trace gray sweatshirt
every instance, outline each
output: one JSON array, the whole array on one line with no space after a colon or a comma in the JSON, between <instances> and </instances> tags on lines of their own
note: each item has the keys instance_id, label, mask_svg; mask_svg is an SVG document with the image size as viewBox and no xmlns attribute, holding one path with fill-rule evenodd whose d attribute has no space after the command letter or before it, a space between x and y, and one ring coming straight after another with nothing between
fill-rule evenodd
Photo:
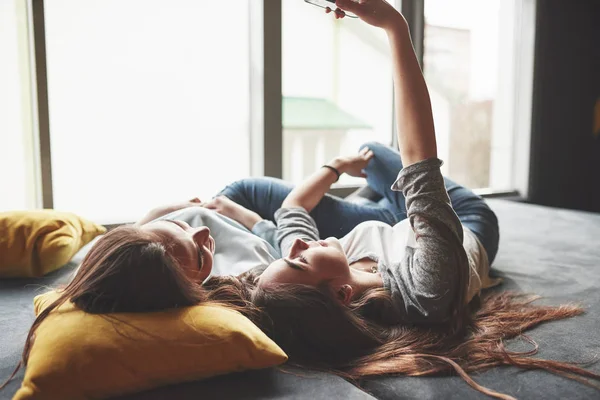
<instances>
[{"instance_id":1,"label":"gray sweatshirt","mask_svg":"<svg viewBox=\"0 0 600 400\"><path fill-rule=\"evenodd\" d=\"M441 161L437 159L428 159L406 167L400 173L391 190L402 191L406 199L408 218L392 227L384 223L375 221L364 222L356 227L340 241L350 264L367 257L378 263L378 271L382 277L384 288L392 295L393 309L384 311L383 318L390 323L439 323L449 319L461 291L466 291L468 301L483 288L494 284L489 278L489 263L485 251L473 233L463 227L451 206L440 169ZM278 228L277 235L282 254L286 255L295 239L318 240L319 236L315 222L303 208L279 209L275 216ZM460 271L470 277L460 288L458 275Z\"/></svg>"}]
</instances>

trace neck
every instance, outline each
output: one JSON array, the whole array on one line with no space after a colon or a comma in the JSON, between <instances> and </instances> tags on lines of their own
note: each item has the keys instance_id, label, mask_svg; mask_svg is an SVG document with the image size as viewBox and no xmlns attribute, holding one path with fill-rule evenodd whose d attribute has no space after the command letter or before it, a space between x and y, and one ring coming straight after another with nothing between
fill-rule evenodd
<instances>
[{"instance_id":1,"label":"neck","mask_svg":"<svg viewBox=\"0 0 600 400\"><path fill-rule=\"evenodd\" d=\"M373 273L355 269L351 269L351 275L352 285L354 292L354 297L357 297L361 295L366 291L370 289L379 288L383 288L383 281L379 273Z\"/></svg>"}]
</instances>

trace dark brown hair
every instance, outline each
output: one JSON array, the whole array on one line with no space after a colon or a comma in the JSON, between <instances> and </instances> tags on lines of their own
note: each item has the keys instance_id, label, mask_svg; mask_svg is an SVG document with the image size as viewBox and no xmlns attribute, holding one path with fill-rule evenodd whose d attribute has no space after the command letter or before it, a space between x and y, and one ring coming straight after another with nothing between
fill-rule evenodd
<instances>
[{"instance_id":1,"label":"dark brown hair","mask_svg":"<svg viewBox=\"0 0 600 400\"><path fill-rule=\"evenodd\" d=\"M302 285L283 285L266 289L253 286L250 299L259 309L258 318L254 320L289 356L289 362L300 366L334 373L360 386L360 379L370 376L393 374L412 376L434 375L454 372L461 376L470 386L488 395L503 399L513 398L479 385L469 376L470 372L481 371L495 366L510 365L526 369L541 369L599 388L595 384L584 378L600 379L599 375L570 363L532 358L537 352L537 344L522 333L541 323L572 317L583 313L582 307L574 305L546 306L531 304L537 298L509 292L489 294L480 299L480 305L466 307L463 329L456 330L456 325L439 326L407 325L389 326L380 321L374 311L392 300L384 289L370 290L347 306L342 305L326 288L318 288ZM515 352L505 349L504 340L519 337L533 345L531 351ZM256 276L246 280L252 286L256 280Z\"/></svg>"},{"instance_id":2,"label":"dark brown hair","mask_svg":"<svg viewBox=\"0 0 600 400\"><path fill-rule=\"evenodd\" d=\"M243 301L236 300L234 288L227 285L215 292L208 291L188 278L157 235L134 226L123 226L110 231L98 240L86 256L73 279L60 293L59 298L46 307L35 319L26 339L21 361L9 379L0 388L4 387L14 376L21 366L26 366L36 330L52 311L69 300L80 309L89 313L149 312L194 305L204 301L210 301L238 310L244 305Z\"/></svg>"}]
</instances>

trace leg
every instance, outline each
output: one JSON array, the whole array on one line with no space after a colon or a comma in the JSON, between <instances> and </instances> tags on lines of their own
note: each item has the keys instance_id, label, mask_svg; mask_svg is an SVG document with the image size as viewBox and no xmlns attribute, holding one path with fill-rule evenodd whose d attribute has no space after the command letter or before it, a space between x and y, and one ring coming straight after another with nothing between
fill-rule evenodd
<instances>
[{"instance_id":1,"label":"leg","mask_svg":"<svg viewBox=\"0 0 600 400\"><path fill-rule=\"evenodd\" d=\"M237 181L225 187L219 194L225 196L244 207L258 213L262 218L274 221L274 215L293 187L281 180L273 178L245 178Z\"/></svg>"},{"instance_id":2,"label":"leg","mask_svg":"<svg viewBox=\"0 0 600 400\"><path fill-rule=\"evenodd\" d=\"M497 217L487 204L484 199L474 193L469 189L455 183L447 178L444 178L446 188L450 198L452 206L462 224L474 233L486 250L490 265L496 257L499 244L499 230Z\"/></svg>"},{"instance_id":3,"label":"leg","mask_svg":"<svg viewBox=\"0 0 600 400\"><path fill-rule=\"evenodd\" d=\"M357 225L363 222L372 220L381 221L392 225L398 222L391 211L385 208L377 206L361 205L350 202L334 196L326 195L310 214L316 221L322 239L330 236L341 238L347 234ZM274 215L293 187L281 180L273 178L248 178L230 184L218 194L224 195L239 204L257 213L264 219L274 220Z\"/></svg>"},{"instance_id":4,"label":"leg","mask_svg":"<svg viewBox=\"0 0 600 400\"><path fill-rule=\"evenodd\" d=\"M403 166L399 152L396 151L390 147L376 142L369 142L362 145L360 148L368 147L374 154L365 171L367 175L367 182L370 188L383 197L379 204L389 209L395 214L398 220L406 219L406 206L404 196L402 192L392 191L391 188Z\"/></svg>"},{"instance_id":5,"label":"leg","mask_svg":"<svg viewBox=\"0 0 600 400\"><path fill-rule=\"evenodd\" d=\"M470 190L457 184L448 178L444 178L446 187L452 206L462 223L476 235L487 252L490 263L494 260L498 249L499 235L498 222L496 216L483 199L475 194ZM391 186L396 179L403 166L399 153L387 146L374 142L363 144L360 148L367 147L373 151L374 155L366 169L368 185L384 198L379 202L380 206L388 208L394 212L399 221L406 217L406 210L405 199L402 193L391 190Z\"/></svg>"}]
</instances>

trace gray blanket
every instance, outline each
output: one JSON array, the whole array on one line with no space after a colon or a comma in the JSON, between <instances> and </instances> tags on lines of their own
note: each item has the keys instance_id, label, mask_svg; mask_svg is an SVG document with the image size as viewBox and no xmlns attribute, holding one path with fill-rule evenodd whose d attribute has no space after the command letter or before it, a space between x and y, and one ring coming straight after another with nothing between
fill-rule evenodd
<instances>
[{"instance_id":1,"label":"gray blanket","mask_svg":"<svg viewBox=\"0 0 600 400\"><path fill-rule=\"evenodd\" d=\"M586 361L600 353L600 215L542 207L492 199L489 203L499 216L501 232L500 250L493 267L497 274L505 279L501 289L518 290L542 295L547 303L582 302L588 311L584 315L572 319L545 324L530 331L530 336L540 344L540 357L563 360ZM162 399L166 398L189 399L363 399L473 399L486 397L472 389L456 376L416 378L392 377L370 379L362 384L363 391L335 376L303 371L268 369L224 376L208 380L178 385L128 397L128 399ZM53 285L66 280L76 266L72 264L40 280L22 280L0 281L0 380L7 378L18 361L26 333L33 319L32 299L36 294L44 291L44 285ZM488 387L521 399L585 399L600 398L599 391L570 380L539 371L523 371L513 368L497 368L474 376L475 380ZM17 389L23 376L22 370L8 388L0 392L0 399L10 399ZM600 373L600 363L588 368ZM511 346L520 346L517 341Z\"/></svg>"}]
</instances>

